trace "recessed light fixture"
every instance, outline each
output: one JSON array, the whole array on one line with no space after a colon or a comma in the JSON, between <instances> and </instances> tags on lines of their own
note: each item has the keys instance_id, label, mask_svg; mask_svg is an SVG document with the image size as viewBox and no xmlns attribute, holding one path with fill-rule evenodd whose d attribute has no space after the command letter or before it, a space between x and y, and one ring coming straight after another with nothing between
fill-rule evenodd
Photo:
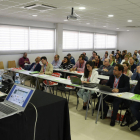
<instances>
[{"instance_id":1,"label":"recessed light fixture","mask_svg":"<svg viewBox=\"0 0 140 140\"><path fill-rule=\"evenodd\" d=\"M87 23L85 24L89 24L91 23Z\"/></svg>"},{"instance_id":2,"label":"recessed light fixture","mask_svg":"<svg viewBox=\"0 0 140 140\"><path fill-rule=\"evenodd\" d=\"M127 22L132 22L132 20L128 20Z\"/></svg>"},{"instance_id":3,"label":"recessed light fixture","mask_svg":"<svg viewBox=\"0 0 140 140\"><path fill-rule=\"evenodd\" d=\"M115 29L120 29L118 28L117 28Z\"/></svg>"},{"instance_id":4,"label":"recessed light fixture","mask_svg":"<svg viewBox=\"0 0 140 140\"><path fill-rule=\"evenodd\" d=\"M108 17L114 17L114 15L108 15Z\"/></svg>"},{"instance_id":5,"label":"recessed light fixture","mask_svg":"<svg viewBox=\"0 0 140 140\"><path fill-rule=\"evenodd\" d=\"M37 17L39 15L33 15L31 16Z\"/></svg>"},{"instance_id":6,"label":"recessed light fixture","mask_svg":"<svg viewBox=\"0 0 140 140\"><path fill-rule=\"evenodd\" d=\"M67 21L69 20L65 20L63 21Z\"/></svg>"},{"instance_id":7,"label":"recessed light fixture","mask_svg":"<svg viewBox=\"0 0 140 140\"><path fill-rule=\"evenodd\" d=\"M79 9L83 10L87 8L84 7L79 7Z\"/></svg>"},{"instance_id":8,"label":"recessed light fixture","mask_svg":"<svg viewBox=\"0 0 140 140\"><path fill-rule=\"evenodd\" d=\"M128 29L127 31L129 31Z\"/></svg>"},{"instance_id":9,"label":"recessed light fixture","mask_svg":"<svg viewBox=\"0 0 140 140\"><path fill-rule=\"evenodd\" d=\"M104 26L102 27L107 27L105 26Z\"/></svg>"}]
</instances>

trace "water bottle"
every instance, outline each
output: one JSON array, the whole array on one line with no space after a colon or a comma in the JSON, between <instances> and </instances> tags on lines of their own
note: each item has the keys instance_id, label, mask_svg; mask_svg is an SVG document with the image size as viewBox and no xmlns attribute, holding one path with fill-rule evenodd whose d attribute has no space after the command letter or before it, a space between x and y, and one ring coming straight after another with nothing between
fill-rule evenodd
<instances>
[{"instance_id":1,"label":"water bottle","mask_svg":"<svg viewBox=\"0 0 140 140\"><path fill-rule=\"evenodd\" d=\"M0 88L2 88L2 75L0 75Z\"/></svg>"},{"instance_id":2,"label":"water bottle","mask_svg":"<svg viewBox=\"0 0 140 140\"><path fill-rule=\"evenodd\" d=\"M20 82L20 78L19 73L16 73L15 79L15 83L18 84L22 83Z\"/></svg>"}]
</instances>

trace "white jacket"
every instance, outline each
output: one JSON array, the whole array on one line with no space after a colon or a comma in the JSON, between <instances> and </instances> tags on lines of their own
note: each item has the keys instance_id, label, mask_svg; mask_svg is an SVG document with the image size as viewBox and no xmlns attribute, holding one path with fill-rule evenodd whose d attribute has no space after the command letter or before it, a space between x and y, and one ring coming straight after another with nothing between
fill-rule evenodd
<instances>
[{"instance_id":1,"label":"white jacket","mask_svg":"<svg viewBox=\"0 0 140 140\"><path fill-rule=\"evenodd\" d=\"M90 79L90 83L97 83L98 84L100 80L98 78L98 72L97 71L93 69L92 72ZM87 81L87 78L84 77L84 74L81 78L81 81Z\"/></svg>"}]
</instances>

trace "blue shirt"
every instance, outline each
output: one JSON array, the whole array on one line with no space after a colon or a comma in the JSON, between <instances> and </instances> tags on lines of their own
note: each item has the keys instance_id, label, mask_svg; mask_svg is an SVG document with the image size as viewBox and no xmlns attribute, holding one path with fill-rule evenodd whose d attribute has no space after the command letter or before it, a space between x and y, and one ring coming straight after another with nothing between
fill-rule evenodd
<instances>
[{"instance_id":1,"label":"blue shirt","mask_svg":"<svg viewBox=\"0 0 140 140\"><path fill-rule=\"evenodd\" d=\"M55 69L59 68L62 62L63 61L59 60L57 62L54 60L53 59L52 64L54 69Z\"/></svg>"}]
</instances>

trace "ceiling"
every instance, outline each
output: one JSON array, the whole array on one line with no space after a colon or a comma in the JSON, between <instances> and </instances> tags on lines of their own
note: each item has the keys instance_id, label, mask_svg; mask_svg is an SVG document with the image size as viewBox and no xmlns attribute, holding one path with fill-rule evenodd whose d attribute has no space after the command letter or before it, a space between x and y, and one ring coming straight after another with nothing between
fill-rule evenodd
<instances>
[{"instance_id":1,"label":"ceiling","mask_svg":"<svg viewBox=\"0 0 140 140\"><path fill-rule=\"evenodd\" d=\"M91 27L98 28L102 28L110 30L121 31L135 31L140 30L140 28L135 28L125 27L128 26L140 26L140 0L0 0L0 16L16 18L25 19L29 20L44 21L56 23L61 23L70 24L74 25ZM32 4L36 4L35 3L39 4L43 4L50 5L57 7L57 9L44 11L32 10L27 10L20 7ZM78 20L74 21L64 21L68 15L70 15L72 6L73 8L74 6L75 13L80 16ZM79 7L84 7L87 9L81 10L79 9ZM114 17L108 17L108 15L114 15ZM128 20L132 20L132 22L130 23L126 21ZM35 17L31 15L39 15ZM86 24L89 23L91 24Z\"/></svg>"}]
</instances>

